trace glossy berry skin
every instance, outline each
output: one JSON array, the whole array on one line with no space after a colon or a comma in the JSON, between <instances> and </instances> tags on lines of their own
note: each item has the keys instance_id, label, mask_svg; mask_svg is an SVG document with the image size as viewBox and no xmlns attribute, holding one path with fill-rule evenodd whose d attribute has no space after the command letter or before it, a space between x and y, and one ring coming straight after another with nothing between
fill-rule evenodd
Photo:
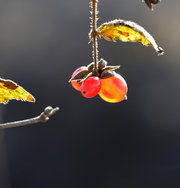
<instances>
[{"instance_id":1,"label":"glossy berry skin","mask_svg":"<svg viewBox=\"0 0 180 188\"><path fill-rule=\"evenodd\" d=\"M106 102L115 103L119 102L125 99L127 92L127 84L123 77L120 75L116 73L114 73L116 74L112 77L105 79L101 79L101 89L99 93L99 95L102 99L106 101Z\"/></svg>"},{"instance_id":2,"label":"glossy berry skin","mask_svg":"<svg viewBox=\"0 0 180 188\"><path fill-rule=\"evenodd\" d=\"M96 96L99 92L101 88L101 82L100 78L95 76L90 76L92 77L89 77L85 80L83 82L81 86L81 93L84 97L89 98Z\"/></svg>"},{"instance_id":3,"label":"glossy berry skin","mask_svg":"<svg viewBox=\"0 0 180 188\"><path fill-rule=\"evenodd\" d=\"M71 83L72 87L77 90L80 91L81 91L81 84L79 84L76 80L72 80ZM71 78L76 74L87 67L83 66L79 68L74 71L71 77Z\"/></svg>"}]
</instances>

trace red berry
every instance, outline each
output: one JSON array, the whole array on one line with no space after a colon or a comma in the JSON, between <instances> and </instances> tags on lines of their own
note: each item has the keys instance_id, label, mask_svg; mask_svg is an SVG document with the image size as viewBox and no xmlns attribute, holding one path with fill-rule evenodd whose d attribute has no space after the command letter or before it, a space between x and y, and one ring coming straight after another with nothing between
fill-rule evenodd
<instances>
[{"instance_id":1,"label":"red berry","mask_svg":"<svg viewBox=\"0 0 180 188\"><path fill-rule=\"evenodd\" d=\"M106 101L106 102L115 103L119 102L126 98L127 90L127 84L123 77L120 75L116 73L115 76L105 79L101 79L101 89L99 93L99 95L102 99Z\"/></svg>"},{"instance_id":2,"label":"red berry","mask_svg":"<svg viewBox=\"0 0 180 188\"><path fill-rule=\"evenodd\" d=\"M81 91L81 84L76 81L77 80L72 80L71 83L74 89L77 89L75 90ZM71 78L79 72L84 69L88 69L84 66L83 66L79 68L74 71L71 77Z\"/></svg>"},{"instance_id":3,"label":"red berry","mask_svg":"<svg viewBox=\"0 0 180 188\"><path fill-rule=\"evenodd\" d=\"M84 97L89 98L96 96L99 92L101 88L101 80L98 78L100 77L92 76L90 77L89 77L85 80L83 82L81 86L81 93Z\"/></svg>"}]
</instances>

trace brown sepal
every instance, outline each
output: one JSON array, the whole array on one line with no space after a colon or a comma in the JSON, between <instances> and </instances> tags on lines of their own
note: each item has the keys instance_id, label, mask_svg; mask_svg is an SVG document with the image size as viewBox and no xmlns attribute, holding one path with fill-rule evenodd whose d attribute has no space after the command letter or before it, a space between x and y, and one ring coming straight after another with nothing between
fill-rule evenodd
<instances>
[{"instance_id":1,"label":"brown sepal","mask_svg":"<svg viewBox=\"0 0 180 188\"><path fill-rule=\"evenodd\" d=\"M101 58L98 63L98 69L103 70L103 67L104 69L107 65L107 61L106 61L102 58Z\"/></svg>"},{"instance_id":2,"label":"brown sepal","mask_svg":"<svg viewBox=\"0 0 180 188\"><path fill-rule=\"evenodd\" d=\"M94 67L94 62L90 63L87 67L89 72L92 72Z\"/></svg>"},{"instance_id":3,"label":"brown sepal","mask_svg":"<svg viewBox=\"0 0 180 188\"><path fill-rule=\"evenodd\" d=\"M106 70L115 70L121 67L120 66L120 65L116 66L107 66L102 69L103 71Z\"/></svg>"},{"instance_id":4,"label":"brown sepal","mask_svg":"<svg viewBox=\"0 0 180 188\"><path fill-rule=\"evenodd\" d=\"M69 81L70 82L73 80L80 80L84 78L89 72L87 68L85 68L79 72L72 77Z\"/></svg>"},{"instance_id":5,"label":"brown sepal","mask_svg":"<svg viewBox=\"0 0 180 188\"><path fill-rule=\"evenodd\" d=\"M105 60L101 58L97 63L98 65L98 72L102 72L103 68L105 68L107 64L107 60L106 62ZM89 72L93 72L94 66L94 62L90 63L87 67L89 71Z\"/></svg>"},{"instance_id":6,"label":"brown sepal","mask_svg":"<svg viewBox=\"0 0 180 188\"><path fill-rule=\"evenodd\" d=\"M147 6L152 10L153 10L153 8L152 4L157 4L161 2L160 0L144 0Z\"/></svg>"},{"instance_id":7,"label":"brown sepal","mask_svg":"<svg viewBox=\"0 0 180 188\"><path fill-rule=\"evenodd\" d=\"M115 72L111 70L105 70L101 73L100 78L102 79L106 79L114 76L115 74Z\"/></svg>"},{"instance_id":8,"label":"brown sepal","mask_svg":"<svg viewBox=\"0 0 180 188\"><path fill-rule=\"evenodd\" d=\"M83 77L85 78L83 78L78 81L80 84L85 80L90 77L93 76L93 73L91 72L85 76Z\"/></svg>"}]
</instances>

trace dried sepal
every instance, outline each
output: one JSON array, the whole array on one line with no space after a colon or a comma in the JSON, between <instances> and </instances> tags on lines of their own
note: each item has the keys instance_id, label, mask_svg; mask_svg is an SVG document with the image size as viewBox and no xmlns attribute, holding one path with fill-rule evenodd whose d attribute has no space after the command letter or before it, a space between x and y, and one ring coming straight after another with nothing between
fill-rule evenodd
<instances>
[{"instance_id":1,"label":"dried sepal","mask_svg":"<svg viewBox=\"0 0 180 188\"><path fill-rule=\"evenodd\" d=\"M107 61L105 61L105 60L101 58L97 63L98 65L98 70L102 70L103 68L107 66ZM90 73L91 72L92 72L94 68L94 62L90 63L87 67Z\"/></svg>"},{"instance_id":2,"label":"dried sepal","mask_svg":"<svg viewBox=\"0 0 180 188\"><path fill-rule=\"evenodd\" d=\"M103 70L115 70L120 68L120 65L116 66L107 66L102 69Z\"/></svg>"},{"instance_id":3,"label":"dried sepal","mask_svg":"<svg viewBox=\"0 0 180 188\"><path fill-rule=\"evenodd\" d=\"M89 72L92 72L94 67L94 62L90 63L87 67Z\"/></svg>"},{"instance_id":4,"label":"dried sepal","mask_svg":"<svg viewBox=\"0 0 180 188\"><path fill-rule=\"evenodd\" d=\"M109 63L107 61L102 58L98 61L97 65L98 63L97 75L94 71L94 62L90 63L87 67L89 72L93 74L91 75L97 76L103 79L108 78L114 76L114 70L118 69L119 67L120 69L120 65L116 66L110 66L106 65ZM86 77L84 77L83 80L86 79ZM86 76L89 77L89 75ZM80 81L81 83L82 81L82 80Z\"/></svg>"},{"instance_id":5,"label":"dried sepal","mask_svg":"<svg viewBox=\"0 0 180 188\"><path fill-rule=\"evenodd\" d=\"M80 84L85 80L90 77L93 76L93 73L91 72L85 76L84 77L84 78L78 80L78 81Z\"/></svg>"},{"instance_id":6,"label":"dried sepal","mask_svg":"<svg viewBox=\"0 0 180 188\"><path fill-rule=\"evenodd\" d=\"M152 4L155 4L153 5L160 3L162 1L160 0L143 0L150 9L153 10L153 8Z\"/></svg>"},{"instance_id":7,"label":"dried sepal","mask_svg":"<svg viewBox=\"0 0 180 188\"><path fill-rule=\"evenodd\" d=\"M107 61L102 58L101 58L98 63L98 69L102 70L104 68L107 66Z\"/></svg>"},{"instance_id":8,"label":"dried sepal","mask_svg":"<svg viewBox=\"0 0 180 188\"><path fill-rule=\"evenodd\" d=\"M111 70L105 70L101 73L100 78L102 79L106 79L114 76L115 74L115 72Z\"/></svg>"},{"instance_id":9,"label":"dried sepal","mask_svg":"<svg viewBox=\"0 0 180 188\"><path fill-rule=\"evenodd\" d=\"M81 67L82 70L78 71L75 75L74 73L73 75L69 81L70 82L74 80L75 80L81 85L82 82L88 78L92 76L96 76L101 78L103 79L108 78L114 76L115 70L121 67L119 65L117 66L107 66L108 62L102 58L96 63L98 64L97 71L96 73L94 70L94 62L91 62L89 65Z\"/></svg>"},{"instance_id":10,"label":"dried sepal","mask_svg":"<svg viewBox=\"0 0 180 188\"><path fill-rule=\"evenodd\" d=\"M81 71L77 72L69 81L70 82L73 80L79 80L84 78L89 72L88 68L86 67L84 67Z\"/></svg>"},{"instance_id":11,"label":"dried sepal","mask_svg":"<svg viewBox=\"0 0 180 188\"><path fill-rule=\"evenodd\" d=\"M104 23L97 29L99 35L103 36L106 40L113 41L120 40L124 42L141 42L143 45L148 46L152 46L158 54L158 55L162 55L164 52L162 48L158 46L153 37L142 27L134 22L130 21L126 21L121 19L117 19L112 21Z\"/></svg>"}]
</instances>

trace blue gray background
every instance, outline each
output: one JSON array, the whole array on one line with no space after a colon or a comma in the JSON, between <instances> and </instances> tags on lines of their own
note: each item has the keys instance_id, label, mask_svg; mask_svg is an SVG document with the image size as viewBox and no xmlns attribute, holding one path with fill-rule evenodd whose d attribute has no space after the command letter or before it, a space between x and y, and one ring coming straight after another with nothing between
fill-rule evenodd
<instances>
[{"instance_id":1,"label":"blue gray background","mask_svg":"<svg viewBox=\"0 0 180 188\"><path fill-rule=\"evenodd\" d=\"M83 98L80 93L74 90L68 82L73 71L80 66L89 64L92 60L91 52L92 48L88 41L90 9L88 0L5 0L0 0L0 74L2 78L10 79L16 82L34 95L36 99L36 104L12 101L7 105L1 105L1 122L8 122L32 117L38 115L47 105L59 106L60 110L48 123L33 125L25 127L8 129L0 132L0 188L47 188L51 187L72 188L130 188L134 187L141 188L172 188L180 187L180 72L179 33L180 27L179 16L180 0L169 1L164 0L151 11L147 7L141 0L99 0L99 19L98 24L118 18L135 21L146 29L153 35L157 42L165 51L164 56L158 56L152 47L145 47L139 43L123 43L119 41L114 43L103 40L99 40L99 57L108 61L110 65L122 65L118 71L126 80L128 84L128 100L117 104L110 104L103 101L98 97L90 99Z\"/></svg>"}]
</instances>

